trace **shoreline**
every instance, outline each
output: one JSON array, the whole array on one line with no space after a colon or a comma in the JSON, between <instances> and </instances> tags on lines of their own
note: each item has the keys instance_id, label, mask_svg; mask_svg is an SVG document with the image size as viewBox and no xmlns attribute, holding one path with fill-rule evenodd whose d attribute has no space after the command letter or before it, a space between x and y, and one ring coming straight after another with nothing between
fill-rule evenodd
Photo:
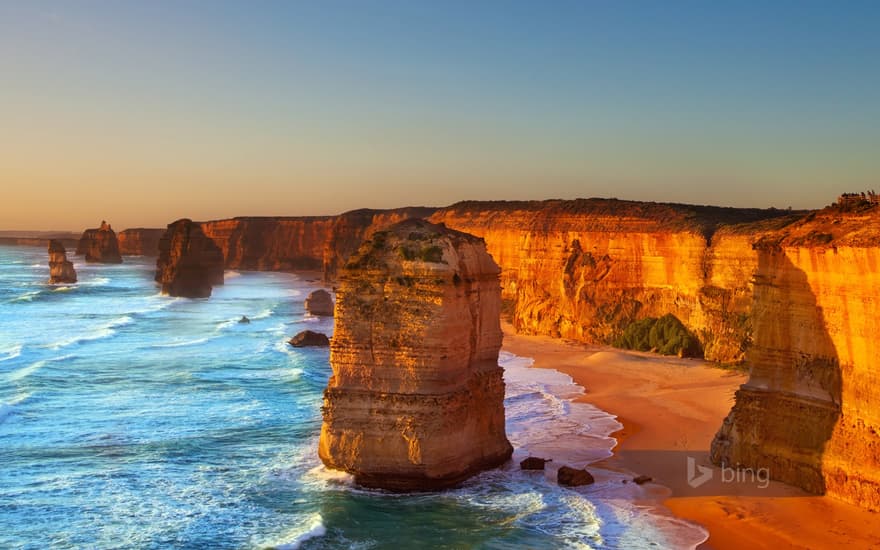
<instances>
[{"instance_id":1,"label":"shoreline","mask_svg":"<svg viewBox=\"0 0 880 550\"><path fill-rule=\"evenodd\" d=\"M706 362L576 343L544 336L518 335L505 321L503 350L534 359L533 368L549 368L567 374L586 391L574 401L589 403L613 415L623 427L610 435L617 440L612 457L593 463L591 467L650 476L654 481L643 485L646 504L707 529L709 539L698 547L703 550L805 548L880 548L880 516L828 497L813 495L784 484L715 467L708 462L708 451L712 438L733 404L733 392L748 379L745 373L721 369ZM688 465L696 474L689 483Z\"/></svg>"}]
</instances>

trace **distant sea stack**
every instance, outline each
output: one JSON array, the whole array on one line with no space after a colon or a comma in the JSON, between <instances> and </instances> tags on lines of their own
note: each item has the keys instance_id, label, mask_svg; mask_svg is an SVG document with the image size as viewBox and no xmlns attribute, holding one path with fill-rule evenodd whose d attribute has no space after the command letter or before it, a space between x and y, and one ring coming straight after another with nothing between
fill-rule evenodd
<instances>
[{"instance_id":1,"label":"distant sea stack","mask_svg":"<svg viewBox=\"0 0 880 550\"><path fill-rule=\"evenodd\" d=\"M456 485L477 472L501 465L513 452L505 434L503 369L497 365L501 341L499 268L488 253L482 239L421 220L407 220L375 234L364 242L340 272L336 311L336 324L330 357L333 373L325 390L319 455L327 467L350 472L360 485L397 491L435 490Z\"/></svg>"},{"instance_id":2,"label":"distant sea stack","mask_svg":"<svg viewBox=\"0 0 880 550\"><path fill-rule=\"evenodd\" d=\"M77 275L73 265L67 258L64 245L58 240L53 239L49 241L48 250L50 273L49 284L72 283L77 282Z\"/></svg>"},{"instance_id":3,"label":"distant sea stack","mask_svg":"<svg viewBox=\"0 0 880 550\"><path fill-rule=\"evenodd\" d=\"M213 285L223 285L224 262L222 251L214 242L203 233L200 224L188 219L181 219L169 225L158 246L159 254L155 280L161 285L163 293L173 296L196 298L202 298L211 296Z\"/></svg>"},{"instance_id":4,"label":"distant sea stack","mask_svg":"<svg viewBox=\"0 0 880 550\"><path fill-rule=\"evenodd\" d=\"M324 289L319 289L310 293L304 302L304 306L308 313L317 316L333 316L334 310L334 305L332 295Z\"/></svg>"},{"instance_id":5,"label":"distant sea stack","mask_svg":"<svg viewBox=\"0 0 880 550\"><path fill-rule=\"evenodd\" d=\"M122 262L116 235L110 225L106 221L102 221L100 227L96 229L89 229L85 230L79 242L76 252L77 255L84 255L86 262L93 263L118 264Z\"/></svg>"},{"instance_id":6,"label":"distant sea stack","mask_svg":"<svg viewBox=\"0 0 880 550\"><path fill-rule=\"evenodd\" d=\"M117 234L120 253L123 255L142 256L158 256L158 243L167 229L161 228L132 228L123 230Z\"/></svg>"}]
</instances>

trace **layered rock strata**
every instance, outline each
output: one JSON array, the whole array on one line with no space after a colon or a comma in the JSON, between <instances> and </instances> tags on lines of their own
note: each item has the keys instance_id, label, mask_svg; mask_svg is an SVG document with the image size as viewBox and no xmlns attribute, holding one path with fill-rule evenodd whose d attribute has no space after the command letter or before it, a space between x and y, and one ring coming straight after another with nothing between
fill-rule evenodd
<instances>
[{"instance_id":1,"label":"layered rock strata","mask_svg":"<svg viewBox=\"0 0 880 550\"><path fill-rule=\"evenodd\" d=\"M499 268L486 251L484 240L420 220L408 220L376 233L359 248L340 273L336 310L336 324L330 357L333 373L325 391L319 453L327 467L350 472L360 485L397 491L430 490L452 486L481 470L497 466L508 459L513 451L505 435L503 372L497 361L501 342Z\"/></svg>"},{"instance_id":2,"label":"layered rock strata","mask_svg":"<svg viewBox=\"0 0 880 550\"><path fill-rule=\"evenodd\" d=\"M736 403L712 443L711 458L716 464L766 470L772 478L818 493L825 493L872 510L880 510L880 345L880 207L845 214L833 208L813 214L782 230L765 234L754 243L757 260L753 307L754 342L749 351L750 378L736 394Z\"/></svg>"},{"instance_id":3,"label":"layered rock strata","mask_svg":"<svg viewBox=\"0 0 880 550\"><path fill-rule=\"evenodd\" d=\"M122 263L117 237L110 224L103 220L99 228L85 230L77 246L76 255L83 255L86 262L93 263L115 264Z\"/></svg>"},{"instance_id":4,"label":"layered rock strata","mask_svg":"<svg viewBox=\"0 0 880 550\"><path fill-rule=\"evenodd\" d=\"M181 219L169 225L159 244L159 254L155 279L161 286L163 293L173 296L196 298L210 297L213 285L223 285L224 264L222 251L213 241L204 234L199 224L188 219Z\"/></svg>"},{"instance_id":5,"label":"layered rock strata","mask_svg":"<svg viewBox=\"0 0 880 550\"><path fill-rule=\"evenodd\" d=\"M166 230L161 228L130 228L122 231L117 234L120 253L123 255L140 256L157 256L159 252L158 247L160 241Z\"/></svg>"},{"instance_id":6,"label":"layered rock strata","mask_svg":"<svg viewBox=\"0 0 880 550\"><path fill-rule=\"evenodd\" d=\"M77 282L77 275L73 265L67 258L66 254L66 250L62 242L52 239L48 245L48 252L50 272L49 284L72 283Z\"/></svg>"}]
</instances>

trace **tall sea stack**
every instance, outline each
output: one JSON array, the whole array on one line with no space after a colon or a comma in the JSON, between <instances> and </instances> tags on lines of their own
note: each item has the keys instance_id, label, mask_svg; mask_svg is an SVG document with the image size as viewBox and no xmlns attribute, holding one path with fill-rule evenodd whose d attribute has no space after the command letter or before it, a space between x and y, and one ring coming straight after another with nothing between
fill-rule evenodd
<instances>
[{"instance_id":1,"label":"tall sea stack","mask_svg":"<svg viewBox=\"0 0 880 550\"><path fill-rule=\"evenodd\" d=\"M100 227L96 229L89 229L85 230L78 244L76 252L77 255L84 255L86 262L93 263L118 264L122 262L116 235L114 231L106 221L102 221Z\"/></svg>"},{"instance_id":2,"label":"tall sea stack","mask_svg":"<svg viewBox=\"0 0 880 550\"><path fill-rule=\"evenodd\" d=\"M59 240L53 239L49 241L48 250L50 273L49 284L70 283L75 283L77 280L77 275L72 263L67 259L65 247Z\"/></svg>"},{"instance_id":3,"label":"tall sea stack","mask_svg":"<svg viewBox=\"0 0 880 550\"><path fill-rule=\"evenodd\" d=\"M452 486L480 471L501 465L513 452L505 434L503 369L497 365L501 341L499 268L487 252L483 239L420 220L407 220L375 233L359 248L340 273L337 296L336 323L330 357L333 373L325 390L319 454L326 466L353 474L356 482L364 486L400 491L434 490Z\"/></svg>"},{"instance_id":4,"label":"tall sea stack","mask_svg":"<svg viewBox=\"0 0 880 550\"><path fill-rule=\"evenodd\" d=\"M224 259L221 249L204 234L199 224L188 219L182 219L169 224L165 233L159 242L159 256L157 262L157 271L155 279L162 287L163 293L173 296L196 298L210 297L213 285L223 285Z\"/></svg>"}]
</instances>

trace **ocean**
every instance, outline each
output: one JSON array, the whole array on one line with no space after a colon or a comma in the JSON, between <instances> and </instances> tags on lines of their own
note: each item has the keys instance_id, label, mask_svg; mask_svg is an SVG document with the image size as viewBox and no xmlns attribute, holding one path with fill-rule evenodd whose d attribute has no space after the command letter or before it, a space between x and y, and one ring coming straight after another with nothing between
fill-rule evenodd
<instances>
[{"instance_id":1,"label":"ocean","mask_svg":"<svg viewBox=\"0 0 880 550\"><path fill-rule=\"evenodd\" d=\"M366 548L488 548L692 548L706 538L706 531L639 502L641 487L622 483L627 474L593 469L597 484L573 490L558 487L548 474L519 471L517 461L531 454L582 466L609 456L615 441L608 435L619 427L614 417L594 407L570 401L584 391L567 376L552 370L529 368L530 359L501 352L505 369L507 430L515 449L514 461L503 468L478 475L456 489L432 494L398 495L356 488L347 475L325 470L316 456L322 391L331 372L327 349L292 349L285 341L304 328L332 334L333 320L306 315L302 300L319 284L294 274L229 271L210 299L193 300L160 296L153 280L155 259L127 256L123 265L88 265L73 257L80 281L71 285L48 285L47 253L43 248L0 246L0 548Z\"/></svg>"}]
</instances>

